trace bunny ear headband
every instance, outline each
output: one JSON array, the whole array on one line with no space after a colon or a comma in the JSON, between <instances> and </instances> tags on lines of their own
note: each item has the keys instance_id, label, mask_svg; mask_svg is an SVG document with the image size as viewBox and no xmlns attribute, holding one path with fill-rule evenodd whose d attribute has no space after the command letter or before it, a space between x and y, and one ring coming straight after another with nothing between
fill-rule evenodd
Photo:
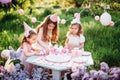
<instances>
[{"instance_id":1,"label":"bunny ear headband","mask_svg":"<svg viewBox=\"0 0 120 80\"><path fill-rule=\"evenodd\" d=\"M52 15L50 15L50 20L54 22L58 22L58 19L59 17L57 13L56 13Z\"/></svg>"},{"instance_id":2,"label":"bunny ear headband","mask_svg":"<svg viewBox=\"0 0 120 80\"><path fill-rule=\"evenodd\" d=\"M28 24L24 22L24 29L25 31L24 36L27 37L31 34L29 34L30 29L31 31L32 29Z\"/></svg>"},{"instance_id":3,"label":"bunny ear headband","mask_svg":"<svg viewBox=\"0 0 120 80\"><path fill-rule=\"evenodd\" d=\"M72 24L76 23L81 24L80 19L80 13L77 13L73 16L76 18L72 20L71 23Z\"/></svg>"}]
</instances>

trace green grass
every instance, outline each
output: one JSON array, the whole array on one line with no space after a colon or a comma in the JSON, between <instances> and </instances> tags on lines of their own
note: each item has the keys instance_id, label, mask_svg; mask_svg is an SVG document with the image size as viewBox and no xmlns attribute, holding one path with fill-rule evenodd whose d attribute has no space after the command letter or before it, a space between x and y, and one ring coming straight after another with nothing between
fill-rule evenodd
<instances>
[{"instance_id":1,"label":"green grass","mask_svg":"<svg viewBox=\"0 0 120 80\"><path fill-rule=\"evenodd\" d=\"M111 66L120 66L120 47L119 49L120 43L120 23L118 22L116 23L114 27L106 26L102 26L99 21L95 21L93 15L83 15L82 17L81 15L81 20L84 31L85 39L86 37L85 47L85 51L90 51L92 54L94 60L95 66L94 64L93 68L98 68L100 62L104 61L108 63ZM40 22L32 23L31 24L30 19L23 15L20 15L16 12L18 11L13 11L6 14L2 12L0 14L0 48L0 52L5 49L9 49L8 48L10 45L14 47L13 48L17 49L20 45L20 42L23 35L24 30L23 25L23 21L27 22L29 25L35 28L39 23ZM73 13L77 12L76 11L76 10L80 10L82 9L73 9L69 11L68 9L68 11L64 9L65 10L60 10L59 14L62 19L67 19L67 23L65 24L59 24L59 37L58 44L63 46L66 38L66 34L68 30L68 28L73 17ZM55 12L55 10L51 9L44 9L46 10L42 10L42 12L38 14L38 13L35 12L35 9L32 15L27 12L24 14L28 15L28 13L30 17L36 17L38 21L42 21L47 15ZM114 21L116 21L119 19L119 11L118 13L114 12L110 12ZM5 63L4 59L0 58L0 63L3 64ZM84 13L85 12L81 13L84 14ZM116 16L117 14L118 16Z\"/></svg>"}]
</instances>

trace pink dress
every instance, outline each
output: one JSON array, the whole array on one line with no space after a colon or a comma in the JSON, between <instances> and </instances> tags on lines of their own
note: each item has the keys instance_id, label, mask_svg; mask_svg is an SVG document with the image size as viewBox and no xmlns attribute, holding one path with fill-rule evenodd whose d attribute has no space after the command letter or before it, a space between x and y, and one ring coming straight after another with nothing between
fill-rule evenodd
<instances>
[{"instance_id":1,"label":"pink dress","mask_svg":"<svg viewBox=\"0 0 120 80\"><path fill-rule=\"evenodd\" d=\"M20 57L18 58L22 61L21 62L24 66L24 70L25 70L31 73L31 71L33 67L33 65L26 62L26 60L28 57L24 55L24 50L21 46L17 51L19 51L21 48L23 51ZM31 46L27 43L25 42L22 44L27 46L27 48L28 52L32 52L32 46Z\"/></svg>"}]
</instances>

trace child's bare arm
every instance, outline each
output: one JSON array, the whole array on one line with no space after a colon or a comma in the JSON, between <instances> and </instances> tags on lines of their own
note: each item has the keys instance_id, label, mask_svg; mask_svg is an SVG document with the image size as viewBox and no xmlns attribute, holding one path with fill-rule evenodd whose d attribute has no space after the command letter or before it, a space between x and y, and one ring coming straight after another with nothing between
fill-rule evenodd
<instances>
[{"instance_id":1,"label":"child's bare arm","mask_svg":"<svg viewBox=\"0 0 120 80\"><path fill-rule=\"evenodd\" d=\"M80 43L80 48L79 46L80 49L84 48L84 42L82 43Z\"/></svg>"},{"instance_id":2,"label":"child's bare arm","mask_svg":"<svg viewBox=\"0 0 120 80\"><path fill-rule=\"evenodd\" d=\"M66 37L65 46L67 46L69 39L67 38Z\"/></svg>"}]
</instances>

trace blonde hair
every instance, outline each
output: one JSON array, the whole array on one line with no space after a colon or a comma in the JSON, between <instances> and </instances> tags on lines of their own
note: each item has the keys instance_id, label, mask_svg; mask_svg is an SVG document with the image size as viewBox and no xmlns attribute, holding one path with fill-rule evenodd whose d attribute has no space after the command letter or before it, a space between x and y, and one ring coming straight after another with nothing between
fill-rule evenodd
<instances>
[{"instance_id":1,"label":"blonde hair","mask_svg":"<svg viewBox=\"0 0 120 80\"><path fill-rule=\"evenodd\" d=\"M81 24L77 23L74 23L70 25L69 29L71 29L72 26L75 25L79 28L78 29L77 35L80 36L80 34L83 34L83 30ZM70 30L69 33L70 34L71 34Z\"/></svg>"},{"instance_id":2,"label":"blonde hair","mask_svg":"<svg viewBox=\"0 0 120 80\"><path fill-rule=\"evenodd\" d=\"M48 37L47 39L48 31L48 24L53 23L55 26L52 32L52 34L51 41L52 41L56 42L58 39L58 26L57 22L54 22L50 20L50 16L51 15L47 16L45 20L44 20L42 24L38 25L37 30L37 34L38 34L41 27L43 27L43 30L42 41L49 41Z\"/></svg>"}]
</instances>

